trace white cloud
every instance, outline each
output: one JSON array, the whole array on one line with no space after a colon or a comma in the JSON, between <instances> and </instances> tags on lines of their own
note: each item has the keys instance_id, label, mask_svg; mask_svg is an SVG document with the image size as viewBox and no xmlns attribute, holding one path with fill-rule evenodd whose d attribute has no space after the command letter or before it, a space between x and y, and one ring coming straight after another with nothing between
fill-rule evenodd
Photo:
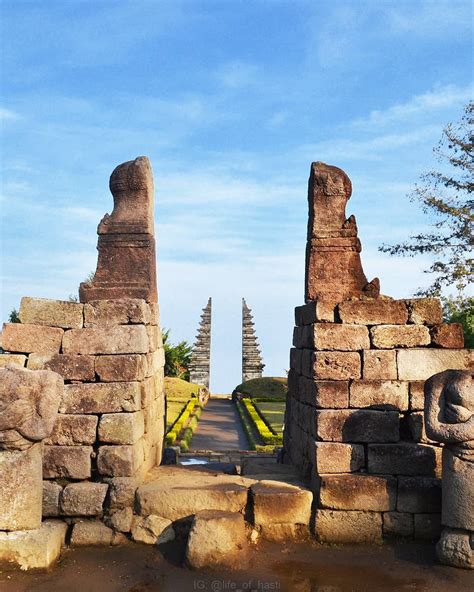
<instances>
[{"instance_id":1,"label":"white cloud","mask_svg":"<svg viewBox=\"0 0 474 592\"><path fill-rule=\"evenodd\" d=\"M473 88L471 84L465 87L459 87L455 85L445 85L419 95L415 95L406 102L393 105L385 110L375 110L370 113L368 117L355 120L353 126L359 128L367 128L378 127L393 123L403 122L410 118L429 114L431 112L451 107L465 103L471 99L473 94Z\"/></svg>"}]
</instances>

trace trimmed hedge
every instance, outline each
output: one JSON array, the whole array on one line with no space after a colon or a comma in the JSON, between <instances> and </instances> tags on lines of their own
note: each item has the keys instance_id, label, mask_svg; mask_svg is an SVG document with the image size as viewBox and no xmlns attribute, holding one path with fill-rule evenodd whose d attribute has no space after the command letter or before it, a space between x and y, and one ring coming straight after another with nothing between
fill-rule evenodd
<instances>
[{"instance_id":1,"label":"trimmed hedge","mask_svg":"<svg viewBox=\"0 0 474 592\"><path fill-rule=\"evenodd\" d=\"M179 416L171 428L166 435L165 440L165 446L173 446L182 429L184 425L191 415L193 411L195 406L198 405L198 400L195 396L188 401L188 402Z\"/></svg>"},{"instance_id":2,"label":"trimmed hedge","mask_svg":"<svg viewBox=\"0 0 474 592\"><path fill-rule=\"evenodd\" d=\"M250 450L257 450L257 444L254 437L253 433L252 424L250 419L246 413L241 402L237 400L236 404L237 408L241 421L243 429L247 438Z\"/></svg>"},{"instance_id":3,"label":"trimmed hedge","mask_svg":"<svg viewBox=\"0 0 474 592\"><path fill-rule=\"evenodd\" d=\"M252 399L244 398L243 397L242 402L246 410L257 430L265 445L281 445L283 440L282 441L282 436L274 434L259 413L253 404L251 400Z\"/></svg>"},{"instance_id":4,"label":"trimmed hedge","mask_svg":"<svg viewBox=\"0 0 474 592\"><path fill-rule=\"evenodd\" d=\"M187 426L184 431L183 436L180 440L179 445L182 452L187 452L189 449L189 445L194 434L194 432L198 424L200 416L202 412L202 408L199 404L195 409Z\"/></svg>"}]
</instances>

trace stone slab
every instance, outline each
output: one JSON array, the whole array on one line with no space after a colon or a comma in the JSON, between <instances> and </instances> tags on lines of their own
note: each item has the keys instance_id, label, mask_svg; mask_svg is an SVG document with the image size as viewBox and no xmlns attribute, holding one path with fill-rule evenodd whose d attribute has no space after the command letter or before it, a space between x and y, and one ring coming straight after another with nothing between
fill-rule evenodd
<instances>
[{"instance_id":1,"label":"stone slab","mask_svg":"<svg viewBox=\"0 0 474 592\"><path fill-rule=\"evenodd\" d=\"M0 336L1 341L0 345L6 352L23 353L37 353L52 354L59 353L64 332L62 328L49 327L38 325L23 325L19 323L4 323L2 332Z\"/></svg>"},{"instance_id":2,"label":"stone slab","mask_svg":"<svg viewBox=\"0 0 474 592\"><path fill-rule=\"evenodd\" d=\"M369 444L368 449L368 469L369 473L406 475L409 476L436 476L441 465L441 448L431 446L423 444L405 442L401 442L396 444Z\"/></svg>"},{"instance_id":3,"label":"stone slab","mask_svg":"<svg viewBox=\"0 0 474 592\"><path fill-rule=\"evenodd\" d=\"M148 353L149 349L149 344L147 331L145 325L115 325L103 327L94 327L79 329L72 329L65 332L63 340L63 352L71 354L133 354Z\"/></svg>"},{"instance_id":4,"label":"stone slab","mask_svg":"<svg viewBox=\"0 0 474 592\"><path fill-rule=\"evenodd\" d=\"M398 477L397 511L401 512L420 513L434 513L441 512L441 481L433 477Z\"/></svg>"},{"instance_id":5,"label":"stone slab","mask_svg":"<svg viewBox=\"0 0 474 592\"><path fill-rule=\"evenodd\" d=\"M409 513L395 512L385 512L383 515L383 535L388 538L397 537L412 538L414 534L414 519L413 514Z\"/></svg>"},{"instance_id":6,"label":"stone slab","mask_svg":"<svg viewBox=\"0 0 474 592\"><path fill-rule=\"evenodd\" d=\"M103 511L103 506L108 488L107 483L82 482L80 483L73 483L66 486L62 492L61 499L61 510L64 515L69 516L100 516Z\"/></svg>"},{"instance_id":7,"label":"stone slab","mask_svg":"<svg viewBox=\"0 0 474 592\"><path fill-rule=\"evenodd\" d=\"M10 354L0 353L0 368L4 367L10 364L18 365L24 367L27 360L27 356L20 354Z\"/></svg>"},{"instance_id":8,"label":"stone slab","mask_svg":"<svg viewBox=\"0 0 474 592\"><path fill-rule=\"evenodd\" d=\"M337 442L315 442L314 466L318 474L329 473L347 473L360 470L365 464L364 446L357 444L349 444Z\"/></svg>"},{"instance_id":9,"label":"stone slab","mask_svg":"<svg viewBox=\"0 0 474 592\"><path fill-rule=\"evenodd\" d=\"M95 443L97 438L97 431L98 417L91 415L58 414L51 436L44 441L45 444L64 446L87 445L91 445Z\"/></svg>"},{"instance_id":10,"label":"stone slab","mask_svg":"<svg viewBox=\"0 0 474 592\"><path fill-rule=\"evenodd\" d=\"M98 383L70 384L65 386L64 391L63 398L59 409L60 413L69 414L117 413L122 411L127 412L139 411L141 408L141 387L139 382L118 382L114 383Z\"/></svg>"},{"instance_id":11,"label":"stone slab","mask_svg":"<svg viewBox=\"0 0 474 592\"><path fill-rule=\"evenodd\" d=\"M433 375L448 369L459 370L465 370L474 367L474 350L462 350L432 349L419 349L403 350L397 351L397 356L398 376L400 380L419 381L425 380Z\"/></svg>"},{"instance_id":12,"label":"stone slab","mask_svg":"<svg viewBox=\"0 0 474 592\"><path fill-rule=\"evenodd\" d=\"M408 320L408 312L404 301L378 298L370 300L355 300L344 302L338 305L338 313L343 323L372 325L391 324L404 325Z\"/></svg>"},{"instance_id":13,"label":"stone slab","mask_svg":"<svg viewBox=\"0 0 474 592\"><path fill-rule=\"evenodd\" d=\"M293 485L270 480L262 480L250 487L254 521L255 525L282 523L309 524L311 512L311 508L313 496L311 492L304 488Z\"/></svg>"},{"instance_id":14,"label":"stone slab","mask_svg":"<svg viewBox=\"0 0 474 592\"><path fill-rule=\"evenodd\" d=\"M150 307L145 300L130 298L125 299L101 300L90 301L84 305L84 327L103 327L115 325L140 324L149 324L151 320L151 314Z\"/></svg>"},{"instance_id":15,"label":"stone slab","mask_svg":"<svg viewBox=\"0 0 474 592\"><path fill-rule=\"evenodd\" d=\"M431 337L429 329L422 325L408 325L404 326L398 325L382 325L373 327L370 330L371 340L374 347L382 349L399 348L399 347L412 348L431 344Z\"/></svg>"},{"instance_id":16,"label":"stone slab","mask_svg":"<svg viewBox=\"0 0 474 592\"><path fill-rule=\"evenodd\" d=\"M43 492L42 509L43 517L56 517L60 516L60 496L63 488L57 482L44 480L43 483Z\"/></svg>"},{"instance_id":17,"label":"stone slab","mask_svg":"<svg viewBox=\"0 0 474 592\"><path fill-rule=\"evenodd\" d=\"M344 380L359 379L361 376L361 360L359 352L315 352L312 357L312 377L318 380Z\"/></svg>"},{"instance_id":18,"label":"stone slab","mask_svg":"<svg viewBox=\"0 0 474 592\"><path fill-rule=\"evenodd\" d=\"M388 511L392 511L396 508L397 494L397 481L395 477L381 476L373 476L362 474L350 474L346 475L321 475L320 494L320 507L338 510Z\"/></svg>"},{"instance_id":19,"label":"stone slab","mask_svg":"<svg viewBox=\"0 0 474 592\"><path fill-rule=\"evenodd\" d=\"M400 411L407 411L409 405L408 382L383 380L354 380L350 386L350 407L355 408L360 408L369 407L373 409L377 408L384 409L397 409Z\"/></svg>"},{"instance_id":20,"label":"stone slab","mask_svg":"<svg viewBox=\"0 0 474 592\"><path fill-rule=\"evenodd\" d=\"M112 382L123 381L127 382L134 381L140 381L144 379L147 373L147 360L145 355L132 354L124 355L106 355L95 357L95 371L102 382Z\"/></svg>"},{"instance_id":21,"label":"stone slab","mask_svg":"<svg viewBox=\"0 0 474 592\"><path fill-rule=\"evenodd\" d=\"M362 325L349 325L329 323L317 323L313 325L313 345L316 350L355 351L371 348L370 344L368 328Z\"/></svg>"},{"instance_id":22,"label":"stone slab","mask_svg":"<svg viewBox=\"0 0 474 592\"><path fill-rule=\"evenodd\" d=\"M462 349L464 346L464 335L463 326L458 323L454 323L450 324L443 324L435 326L431 330L432 343L439 347L451 349Z\"/></svg>"},{"instance_id":23,"label":"stone slab","mask_svg":"<svg viewBox=\"0 0 474 592\"><path fill-rule=\"evenodd\" d=\"M128 540L122 533L117 533L115 532L100 521L87 521L85 520L74 523L70 542L71 546L105 546L127 544Z\"/></svg>"},{"instance_id":24,"label":"stone slab","mask_svg":"<svg viewBox=\"0 0 474 592\"><path fill-rule=\"evenodd\" d=\"M430 326L436 325L442 323L442 319L443 315L441 303L438 298L421 298L419 299L410 299L405 301L407 305L409 313L409 322L411 323L422 324Z\"/></svg>"},{"instance_id":25,"label":"stone slab","mask_svg":"<svg viewBox=\"0 0 474 592\"><path fill-rule=\"evenodd\" d=\"M255 481L251 479L242 477L209 472L198 472L179 467L163 466L151 470L147 476L147 482L139 487L136 494L137 505L141 515L157 514L173 521L194 515L201 510L212 509L234 512L243 512L247 503L248 489Z\"/></svg>"},{"instance_id":26,"label":"stone slab","mask_svg":"<svg viewBox=\"0 0 474 592\"><path fill-rule=\"evenodd\" d=\"M314 531L318 540L324 543L380 543L382 540L382 514L378 512L348 511L338 511L322 509L318 509L315 513L315 518Z\"/></svg>"},{"instance_id":27,"label":"stone slab","mask_svg":"<svg viewBox=\"0 0 474 592\"><path fill-rule=\"evenodd\" d=\"M32 370L43 369L48 369L58 373L66 380L83 381L95 381L94 357L86 355L66 354L43 354L33 353L29 355L27 367Z\"/></svg>"},{"instance_id":28,"label":"stone slab","mask_svg":"<svg viewBox=\"0 0 474 592\"><path fill-rule=\"evenodd\" d=\"M99 448L97 459L97 467L100 474L105 476L118 477L133 477L141 467L144 461L144 454L143 441L140 440L131 445L103 446Z\"/></svg>"},{"instance_id":29,"label":"stone slab","mask_svg":"<svg viewBox=\"0 0 474 592\"><path fill-rule=\"evenodd\" d=\"M142 411L132 413L122 413L106 414L102 415L99 424L98 434L100 442L115 444L133 444L143 436L144 432L144 415Z\"/></svg>"},{"instance_id":30,"label":"stone slab","mask_svg":"<svg viewBox=\"0 0 474 592\"><path fill-rule=\"evenodd\" d=\"M0 530L15 531L37 529L41 526L42 506L42 446L38 443L24 451L10 451L0 450Z\"/></svg>"},{"instance_id":31,"label":"stone slab","mask_svg":"<svg viewBox=\"0 0 474 592\"><path fill-rule=\"evenodd\" d=\"M23 297L20 304L19 317L22 324L44 325L51 327L58 327L66 329L71 328L81 328L83 325L83 305L75 302L46 299L37 298Z\"/></svg>"},{"instance_id":32,"label":"stone slab","mask_svg":"<svg viewBox=\"0 0 474 592\"><path fill-rule=\"evenodd\" d=\"M362 366L363 370L362 377L366 380L397 380L397 374L396 351L392 350L364 350L362 353Z\"/></svg>"},{"instance_id":33,"label":"stone slab","mask_svg":"<svg viewBox=\"0 0 474 592\"><path fill-rule=\"evenodd\" d=\"M62 546L65 544L65 540L67 529L67 523L56 520L47 520L41 524L39 529L33 530L10 532L0 532L0 563L12 564L18 566L23 570L36 569L45 569L49 567L59 558Z\"/></svg>"},{"instance_id":34,"label":"stone slab","mask_svg":"<svg viewBox=\"0 0 474 592\"><path fill-rule=\"evenodd\" d=\"M49 445L44 447L43 464L43 477L47 479L63 478L78 479L89 479L91 475L91 459L93 452L92 446L61 446Z\"/></svg>"},{"instance_id":35,"label":"stone slab","mask_svg":"<svg viewBox=\"0 0 474 592\"><path fill-rule=\"evenodd\" d=\"M324 410L316 412L316 435L319 440L334 442L398 442L400 438L399 431L399 415L397 411L359 410L344 410Z\"/></svg>"}]
</instances>

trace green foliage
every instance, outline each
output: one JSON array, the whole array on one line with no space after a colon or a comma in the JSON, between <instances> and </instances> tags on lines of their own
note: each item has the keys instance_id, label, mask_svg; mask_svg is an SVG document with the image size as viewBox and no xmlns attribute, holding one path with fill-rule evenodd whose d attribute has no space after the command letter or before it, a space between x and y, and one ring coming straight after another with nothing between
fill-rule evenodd
<instances>
[{"instance_id":1,"label":"green foliage","mask_svg":"<svg viewBox=\"0 0 474 592\"><path fill-rule=\"evenodd\" d=\"M282 436L275 434L267 424L262 416L258 412L251 400L245 397L242 402L256 429L264 444L269 445L282 445Z\"/></svg>"},{"instance_id":2,"label":"green foliage","mask_svg":"<svg viewBox=\"0 0 474 592\"><path fill-rule=\"evenodd\" d=\"M186 452L189 450L189 446L193 436L198 424L202 411L202 407L199 406L194 409L193 413L185 430L184 431L183 435L180 439L179 445L180 445L181 452Z\"/></svg>"},{"instance_id":3,"label":"green foliage","mask_svg":"<svg viewBox=\"0 0 474 592\"><path fill-rule=\"evenodd\" d=\"M288 389L286 377L263 377L249 380L237 386L234 390L253 399L266 400L273 400L275 401L286 400L287 391Z\"/></svg>"},{"instance_id":4,"label":"green foliage","mask_svg":"<svg viewBox=\"0 0 474 592\"><path fill-rule=\"evenodd\" d=\"M440 171L432 170L421 176L421 183L415 187L409 197L413 201L419 202L423 211L431 217L433 232L412 236L405 242L394 245L382 245L379 250L395 255L414 256L421 254L432 254L437 259L425 273L433 274L434 280L428 288L418 290L417 295L423 296L432 295L439 296L442 289L455 287L459 296L472 280L474 273L474 261L472 257L472 248L474 244L474 201L472 195L474 191L474 102L469 102L459 123L446 125L441 139L434 151L440 164Z\"/></svg>"},{"instance_id":5,"label":"green foliage","mask_svg":"<svg viewBox=\"0 0 474 592\"><path fill-rule=\"evenodd\" d=\"M465 347L470 348L474 348L474 298L470 297L466 298L458 297L448 297L442 298L443 308L443 314L445 322L452 323L460 323L463 327L465 339Z\"/></svg>"},{"instance_id":6,"label":"green foliage","mask_svg":"<svg viewBox=\"0 0 474 592\"><path fill-rule=\"evenodd\" d=\"M277 402L264 400L260 401L252 399L253 404L259 413L263 418L274 434L281 435L283 430L285 411L285 402L281 401Z\"/></svg>"},{"instance_id":7,"label":"green foliage","mask_svg":"<svg viewBox=\"0 0 474 592\"><path fill-rule=\"evenodd\" d=\"M170 343L169 338L170 330L162 330L163 343L165 355L165 365L164 370L165 376L176 377L186 380L189 380L189 366L191 359L192 347L184 340L175 345Z\"/></svg>"},{"instance_id":8,"label":"green foliage","mask_svg":"<svg viewBox=\"0 0 474 592\"><path fill-rule=\"evenodd\" d=\"M20 323L20 320L18 311L14 308L10 313L8 322L13 323Z\"/></svg>"}]
</instances>

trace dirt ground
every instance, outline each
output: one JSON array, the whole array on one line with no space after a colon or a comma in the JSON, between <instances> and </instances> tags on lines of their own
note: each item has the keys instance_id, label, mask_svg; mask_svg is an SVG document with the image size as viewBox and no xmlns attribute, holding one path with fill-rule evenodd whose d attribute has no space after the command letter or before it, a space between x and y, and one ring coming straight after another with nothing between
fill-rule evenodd
<instances>
[{"instance_id":1,"label":"dirt ground","mask_svg":"<svg viewBox=\"0 0 474 592\"><path fill-rule=\"evenodd\" d=\"M122 547L73 549L66 551L58 564L49 572L0 571L0 592L236 592L240 591L313 592L472 592L474 588L474 572L442 566L436 563L433 544L401 544L374 546L321 547L314 543L281 545L267 543L254 550L248 568L212 572L208 571L194 572L180 566L183 549L171 543L162 548L133 544Z\"/></svg>"}]
</instances>

